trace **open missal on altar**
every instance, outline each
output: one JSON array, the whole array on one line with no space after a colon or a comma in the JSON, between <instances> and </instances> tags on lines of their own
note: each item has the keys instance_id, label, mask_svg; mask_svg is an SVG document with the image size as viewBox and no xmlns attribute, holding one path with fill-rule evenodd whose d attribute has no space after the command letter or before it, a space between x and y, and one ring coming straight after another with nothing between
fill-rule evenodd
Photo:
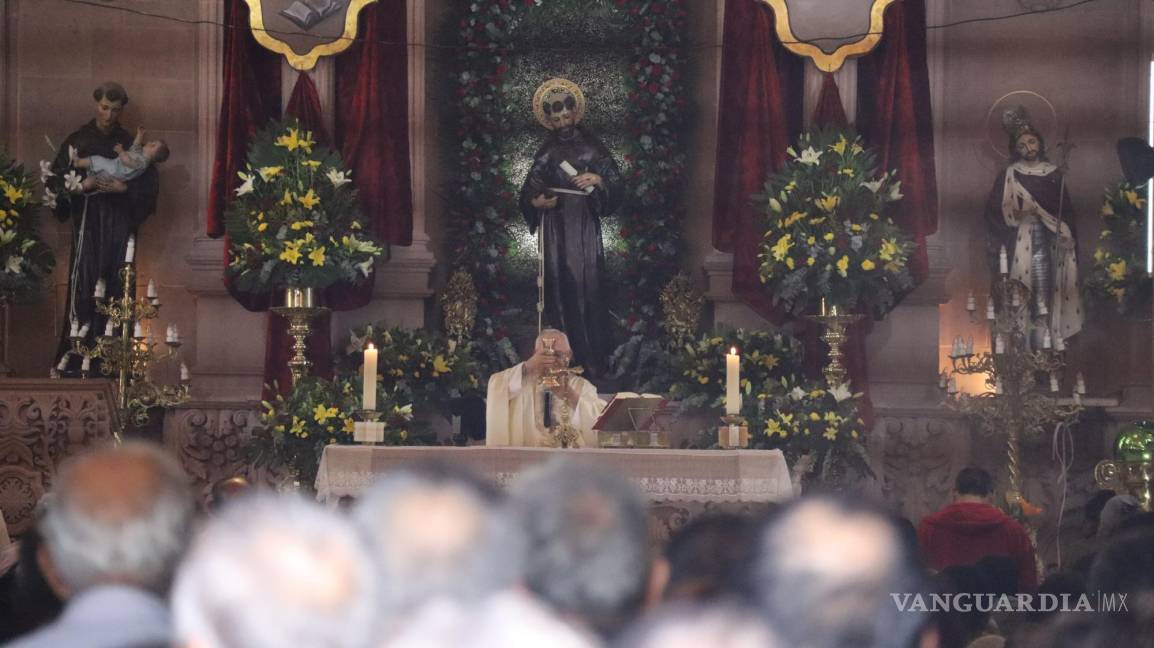
<instances>
[{"instance_id":1,"label":"open missal on altar","mask_svg":"<svg viewBox=\"0 0 1154 648\"><path fill-rule=\"evenodd\" d=\"M666 412L667 399L659 395L622 392L615 395L592 427L598 432L599 444L603 447L668 447L668 432L660 427L658 417Z\"/></svg>"}]
</instances>

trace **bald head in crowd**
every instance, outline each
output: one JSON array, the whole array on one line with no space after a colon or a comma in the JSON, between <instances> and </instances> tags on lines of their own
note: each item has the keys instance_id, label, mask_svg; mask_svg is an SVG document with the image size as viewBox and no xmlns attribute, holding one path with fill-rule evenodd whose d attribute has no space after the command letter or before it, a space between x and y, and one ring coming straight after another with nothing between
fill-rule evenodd
<instances>
[{"instance_id":1,"label":"bald head in crowd","mask_svg":"<svg viewBox=\"0 0 1154 648\"><path fill-rule=\"evenodd\" d=\"M45 544L55 575L66 590L63 594L72 595L97 585L123 584L159 593L166 592L177 563L185 550L191 531L194 503L187 479L175 460L156 447L141 443L131 443L118 447L103 448L77 457L63 464L55 484L53 499L48 504L42 526Z\"/></svg>"}]
</instances>

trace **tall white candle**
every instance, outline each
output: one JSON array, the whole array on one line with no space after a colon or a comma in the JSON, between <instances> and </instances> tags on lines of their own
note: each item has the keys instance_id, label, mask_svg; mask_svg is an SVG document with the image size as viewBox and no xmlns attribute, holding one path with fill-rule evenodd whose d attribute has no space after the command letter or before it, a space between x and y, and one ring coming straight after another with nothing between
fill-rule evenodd
<instances>
[{"instance_id":1,"label":"tall white candle","mask_svg":"<svg viewBox=\"0 0 1154 648\"><path fill-rule=\"evenodd\" d=\"M87 355L82 357L81 371L85 372L90 371L91 365L91 357Z\"/></svg>"},{"instance_id":2,"label":"tall white candle","mask_svg":"<svg viewBox=\"0 0 1154 648\"><path fill-rule=\"evenodd\" d=\"M79 336L79 323L76 319L71 320L70 331L69 336L74 338Z\"/></svg>"},{"instance_id":3,"label":"tall white candle","mask_svg":"<svg viewBox=\"0 0 1154 648\"><path fill-rule=\"evenodd\" d=\"M1064 338L1060 335L1058 335L1053 338L1053 344L1055 350L1061 351L1065 350L1065 345Z\"/></svg>"},{"instance_id":4,"label":"tall white candle","mask_svg":"<svg viewBox=\"0 0 1154 648\"><path fill-rule=\"evenodd\" d=\"M741 406L740 383L740 357L737 353L735 348L731 348L730 352L726 357L726 401L725 406L727 415L736 415L740 413Z\"/></svg>"},{"instance_id":5,"label":"tall white candle","mask_svg":"<svg viewBox=\"0 0 1154 648\"><path fill-rule=\"evenodd\" d=\"M133 333L133 338L141 339L145 337L142 325L140 322L136 322L134 326Z\"/></svg>"},{"instance_id":6,"label":"tall white candle","mask_svg":"<svg viewBox=\"0 0 1154 648\"><path fill-rule=\"evenodd\" d=\"M124 263L133 263L135 255L135 237L131 235L128 239L125 255Z\"/></svg>"},{"instance_id":7,"label":"tall white candle","mask_svg":"<svg viewBox=\"0 0 1154 648\"><path fill-rule=\"evenodd\" d=\"M376 381L378 357L378 350L370 343L364 352L363 383L362 406L364 410L376 411Z\"/></svg>"},{"instance_id":8,"label":"tall white candle","mask_svg":"<svg viewBox=\"0 0 1154 648\"><path fill-rule=\"evenodd\" d=\"M1008 255L1005 246L1002 246L999 256L999 268L1000 274L1004 275L1008 274L1009 270L1008 261Z\"/></svg>"},{"instance_id":9,"label":"tall white candle","mask_svg":"<svg viewBox=\"0 0 1154 648\"><path fill-rule=\"evenodd\" d=\"M190 373L188 367L182 361L180 369L180 380L184 382L189 381L190 377Z\"/></svg>"},{"instance_id":10,"label":"tall white candle","mask_svg":"<svg viewBox=\"0 0 1154 648\"><path fill-rule=\"evenodd\" d=\"M972 313L976 311L976 298L972 289L968 293L966 301L966 310Z\"/></svg>"},{"instance_id":11,"label":"tall white candle","mask_svg":"<svg viewBox=\"0 0 1154 648\"><path fill-rule=\"evenodd\" d=\"M147 285L147 289L146 296L150 299L155 298L158 296L156 284L154 279L150 279Z\"/></svg>"},{"instance_id":12,"label":"tall white candle","mask_svg":"<svg viewBox=\"0 0 1154 648\"><path fill-rule=\"evenodd\" d=\"M1005 353L1005 339L1000 333L995 336L995 354L1001 354Z\"/></svg>"},{"instance_id":13,"label":"tall white candle","mask_svg":"<svg viewBox=\"0 0 1154 648\"><path fill-rule=\"evenodd\" d=\"M106 326L104 332L104 337L112 337L114 334L114 324L112 320L106 321Z\"/></svg>"},{"instance_id":14,"label":"tall white candle","mask_svg":"<svg viewBox=\"0 0 1154 648\"><path fill-rule=\"evenodd\" d=\"M85 337L90 329L89 323L84 323L80 328L78 332L78 337Z\"/></svg>"},{"instance_id":15,"label":"tall white candle","mask_svg":"<svg viewBox=\"0 0 1154 648\"><path fill-rule=\"evenodd\" d=\"M69 352L65 352L62 356L59 362L56 367L58 371L66 371L68 366L69 358Z\"/></svg>"},{"instance_id":16,"label":"tall white candle","mask_svg":"<svg viewBox=\"0 0 1154 648\"><path fill-rule=\"evenodd\" d=\"M1075 390L1077 394L1081 395L1085 395L1087 391L1083 374L1079 371L1076 375Z\"/></svg>"},{"instance_id":17,"label":"tall white candle","mask_svg":"<svg viewBox=\"0 0 1154 648\"><path fill-rule=\"evenodd\" d=\"M1052 346L1052 337L1049 329L1044 329L1042 340L1042 347L1045 349L1050 349Z\"/></svg>"},{"instance_id":18,"label":"tall white candle","mask_svg":"<svg viewBox=\"0 0 1154 648\"><path fill-rule=\"evenodd\" d=\"M993 297L987 299L986 316L987 320L995 320L996 318L995 307Z\"/></svg>"},{"instance_id":19,"label":"tall white candle","mask_svg":"<svg viewBox=\"0 0 1154 648\"><path fill-rule=\"evenodd\" d=\"M107 285L105 279L101 278L96 281L94 292L94 297L98 299L104 298L106 294Z\"/></svg>"},{"instance_id":20,"label":"tall white candle","mask_svg":"<svg viewBox=\"0 0 1154 648\"><path fill-rule=\"evenodd\" d=\"M1059 392L1059 381L1058 376L1056 372L1050 372L1049 383L1050 392L1055 393Z\"/></svg>"}]
</instances>

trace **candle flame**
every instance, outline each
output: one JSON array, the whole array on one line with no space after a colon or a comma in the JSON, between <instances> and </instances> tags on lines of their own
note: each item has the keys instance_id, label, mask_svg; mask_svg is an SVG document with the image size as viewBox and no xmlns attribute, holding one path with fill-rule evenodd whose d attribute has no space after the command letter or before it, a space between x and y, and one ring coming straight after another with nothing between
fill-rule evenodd
<instances>
[{"instance_id":1,"label":"candle flame","mask_svg":"<svg viewBox=\"0 0 1154 648\"><path fill-rule=\"evenodd\" d=\"M371 343L368 343L366 350L373 350L375 349L374 345L370 342Z\"/></svg>"},{"instance_id":2,"label":"candle flame","mask_svg":"<svg viewBox=\"0 0 1154 648\"><path fill-rule=\"evenodd\" d=\"M730 354L732 355L736 355L737 353L737 352L735 347L731 347Z\"/></svg>"}]
</instances>

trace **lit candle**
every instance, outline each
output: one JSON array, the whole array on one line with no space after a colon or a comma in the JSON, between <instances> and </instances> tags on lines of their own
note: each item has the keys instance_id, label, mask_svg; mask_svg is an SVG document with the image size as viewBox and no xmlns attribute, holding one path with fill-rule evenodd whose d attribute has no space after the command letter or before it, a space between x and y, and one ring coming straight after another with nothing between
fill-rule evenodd
<instances>
[{"instance_id":1,"label":"lit candle","mask_svg":"<svg viewBox=\"0 0 1154 648\"><path fill-rule=\"evenodd\" d=\"M1000 274L1005 275L1009 273L1008 258L1006 247L1002 245L999 256L999 268Z\"/></svg>"},{"instance_id":2,"label":"lit candle","mask_svg":"<svg viewBox=\"0 0 1154 648\"><path fill-rule=\"evenodd\" d=\"M995 310L994 301L992 297L987 299L986 318L989 320L996 320L996 315Z\"/></svg>"},{"instance_id":3,"label":"lit candle","mask_svg":"<svg viewBox=\"0 0 1154 648\"><path fill-rule=\"evenodd\" d=\"M156 285L154 279L150 279L148 283L147 288L146 296L150 299L156 298L158 295Z\"/></svg>"},{"instance_id":4,"label":"lit candle","mask_svg":"<svg viewBox=\"0 0 1154 648\"><path fill-rule=\"evenodd\" d=\"M735 415L739 413L741 408L740 381L740 356L737 354L736 349L731 347L730 353L726 357L726 401L725 406L727 415Z\"/></svg>"},{"instance_id":5,"label":"lit candle","mask_svg":"<svg viewBox=\"0 0 1154 648\"><path fill-rule=\"evenodd\" d=\"M107 285L105 279L101 278L96 281L94 292L94 297L97 299L101 299L105 297L106 293Z\"/></svg>"},{"instance_id":6,"label":"lit candle","mask_svg":"<svg viewBox=\"0 0 1154 648\"><path fill-rule=\"evenodd\" d=\"M1058 377L1056 372L1051 372L1049 379L1049 385L1051 393L1057 393L1059 390L1059 382Z\"/></svg>"},{"instance_id":7,"label":"lit candle","mask_svg":"<svg viewBox=\"0 0 1154 648\"><path fill-rule=\"evenodd\" d=\"M166 337L165 341L168 343L175 342L175 337L174 328L171 324L166 327Z\"/></svg>"},{"instance_id":8,"label":"lit candle","mask_svg":"<svg viewBox=\"0 0 1154 648\"><path fill-rule=\"evenodd\" d=\"M90 329L89 323L84 323L80 328L78 332L78 337L82 338L87 336L87 334Z\"/></svg>"},{"instance_id":9,"label":"lit candle","mask_svg":"<svg viewBox=\"0 0 1154 648\"><path fill-rule=\"evenodd\" d=\"M1078 395L1085 395L1087 391L1083 374L1079 371L1076 375L1075 390Z\"/></svg>"},{"instance_id":10,"label":"lit candle","mask_svg":"<svg viewBox=\"0 0 1154 648\"><path fill-rule=\"evenodd\" d=\"M182 361L180 369L180 379L182 382L186 382L190 380L190 373L188 367Z\"/></svg>"},{"instance_id":11,"label":"lit candle","mask_svg":"<svg viewBox=\"0 0 1154 648\"><path fill-rule=\"evenodd\" d=\"M378 351L370 342L368 346L364 351L362 409L369 411L376 411L376 381L378 357Z\"/></svg>"},{"instance_id":12,"label":"lit candle","mask_svg":"<svg viewBox=\"0 0 1154 648\"><path fill-rule=\"evenodd\" d=\"M114 334L114 325L112 320L106 321L106 326L104 332L104 337L112 337Z\"/></svg>"},{"instance_id":13,"label":"lit candle","mask_svg":"<svg viewBox=\"0 0 1154 648\"><path fill-rule=\"evenodd\" d=\"M133 337L137 339L141 339L145 337L144 335L143 328L140 322L136 322L134 326L133 333Z\"/></svg>"},{"instance_id":14,"label":"lit candle","mask_svg":"<svg viewBox=\"0 0 1154 648\"><path fill-rule=\"evenodd\" d=\"M971 313L976 312L976 298L972 289L968 293L966 303L966 310Z\"/></svg>"},{"instance_id":15,"label":"lit candle","mask_svg":"<svg viewBox=\"0 0 1154 648\"><path fill-rule=\"evenodd\" d=\"M1042 340L1042 347L1045 349L1050 349L1052 346L1052 337L1049 329L1045 328L1043 333Z\"/></svg>"},{"instance_id":16,"label":"lit candle","mask_svg":"<svg viewBox=\"0 0 1154 648\"><path fill-rule=\"evenodd\" d=\"M133 263L135 255L135 237L131 235L128 239L125 255L124 263Z\"/></svg>"},{"instance_id":17,"label":"lit candle","mask_svg":"<svg viewBox=\"0 0 1154 648\"><path fill-rule=\"evenodd\" d=\"M86 372L90 371L91 363L91 357L86 355L82 359L81 367L81 371Z\"/></svg>"},{"instance_id":18,"label":"lit candle","mask_svg":"<svg viewBox=\"0 0 1154 648\"><path fill-rule=\"evenodd\" d=\"M73 319L71 322L69 337L75 338L79 336L79 324L77 320Z\"/></svg>"},{"instance_id":19,"label":"lit candle","mask_svg":"<svg viewBox=\"0 0 1154 648\"><path fill-rule=\"evenodd\" d=\"M995 354L1001 354L1005 353L1005 339L1000 333L995 336Z\"/></svg>"}]
</instances>

